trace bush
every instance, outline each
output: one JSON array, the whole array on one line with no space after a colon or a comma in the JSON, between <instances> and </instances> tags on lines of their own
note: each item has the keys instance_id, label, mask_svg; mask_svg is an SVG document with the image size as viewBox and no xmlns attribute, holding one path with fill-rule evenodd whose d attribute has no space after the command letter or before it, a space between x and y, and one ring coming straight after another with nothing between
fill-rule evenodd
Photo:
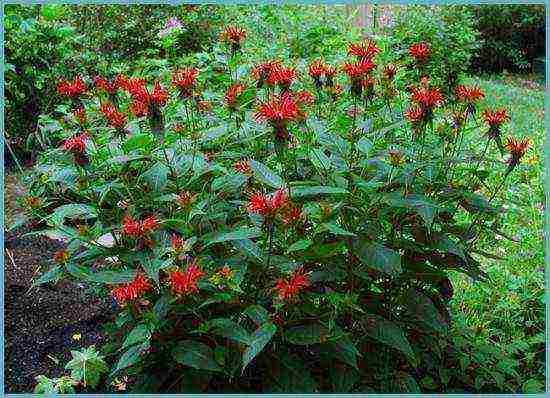
<instances>
[{"instance_id":1,"label":"bush","mask_svg":"<svg viewBox=\"0 0 550 398\"><path fill-rule=\"evenodd\" d=\"M347 63L334 70L320 61L299 72L276 63L265 63L247 50L246 31L233 27L220 36L225 41L208 53L200 53L185 60L195 67L174 71L161 64L155 74L118 78L90 89L77 80L63 83L60 88L67 96L57 144L45 152L26 180L30 192L22 201L30 225L40 233L64 238L67 248L57 253L51 268L36 281L37 285L69 278L89 283L117 301L118 315L110 329L111 351L116 357L111 376L126 375L134 392L250 392L420 392L428 365L442 360L440 347L451 320L446 306L454 293L447 274L451 269L481 280L485 276L473 254L481 241L495 236L490 226L502 216L493 199L528 148L528 141L506 141L512 156L504 165L485 167L483 154L501 147L500 126L508 120L505 112L481 113L476 104L481 94L473 88L461 87L456 96L444 97L431 81L408 81L412 93L397 93L393 82L419 73L378 62L389 57L371 42L349 46ZM485 152L463 144L465 135L486 136ZM478 191L486 175L496 173L500 182L483 195Z\"/></svg>"},{"instance_id":2,"label":"bush","mask_svg":"<svg viewBox=\"0 0 550 398\"><path fill-rule=\"evenodd\" d=\"M430 44L430 60L419 70L420 74L427 75L447 93L451 93L461 77L468 69L475 51L479 46L479 34L475 28L475 22L472 12L465 6L418 6L414 5L396 9L395 23L391 30L387 39L399 59L406 58L412 45L425 41ZM418 78L418 76L411 76L410 78Z\"/></svg>"},{"instance_id":3,"label":"bush","mask_svg":"<svg viewBox=\"0 0 550 398\"><path fill-rule=\"evenodd\" d=\"M504 70L517 71L522 71L532 68L535 58L544 56L545 46L545 5L510 5L480 5L471 8L476 18L476 29L480 32L482 45L472 61L472 67L486 71L500 71Z\"/></svg>"}]
</instances>

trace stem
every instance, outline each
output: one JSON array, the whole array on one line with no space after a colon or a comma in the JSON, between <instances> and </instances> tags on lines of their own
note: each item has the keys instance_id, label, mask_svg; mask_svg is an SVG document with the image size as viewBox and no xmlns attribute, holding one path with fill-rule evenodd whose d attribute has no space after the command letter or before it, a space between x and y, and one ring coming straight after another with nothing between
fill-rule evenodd
<instances>
[{"instance_id":1,"label":"stem","mask_svg":"<svg viewBox=\"0 0 550 398\"><path fill-rule=\"evenodd\" d=\"M269 222L268 231L269 239L268 248L268 252L266 265L266 269L268 269L270 265L271 255L272 255L273 243L273 238L274 232L273 234L274 228L273 222L271 219Z\"/></svg>"}]
</instances>

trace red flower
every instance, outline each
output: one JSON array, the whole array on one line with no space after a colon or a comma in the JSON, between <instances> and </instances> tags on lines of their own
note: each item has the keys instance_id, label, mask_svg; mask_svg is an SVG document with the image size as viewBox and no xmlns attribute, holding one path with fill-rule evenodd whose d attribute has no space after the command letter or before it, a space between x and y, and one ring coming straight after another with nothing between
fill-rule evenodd
<instances>
[{"instance_id":1,"label":"red flower","mask_svg":"<svg viewBox=\"0 0 550 398\"><path fill-rule=\"evenodd\" d=\"M143 102L136 100L134 100L130 105L130 110L134 116L138 117L143 117L148 115L149 113L149 109L147 104Z\"/></svg>"},{"instance_id":2,"label":"red flower","mask_svg":"<svg viewBox=\"0 0 550 398\"><path fill-rule=\"evenodd\" d=\"M267 83L273 86L277 85L283 89L287 90L295 79L296 77L296 72L294 68L289 68L278 65L274 65L271 69L269 74L267 77Z\"/></svg>"},{"instance_id":3,"label":"red flower","mask_svg":"<svg viewBox=\"0 0 550 398\"><path fill-rule=\"evenodd\" d=\"M184 239L180 236L176 234L172 234L171 239L171 246L174 251L179 252L183 248L184 244Z\"/></svg>"},{"instance_id":4,"label":"red flower","mask_svg":"<svg viewBox=\"0 0 550 398\"><path fill-rule=\"evenodd\" d=\"M295 99L298 103L306 105L313 105L315 101L315 99L314 95L310 92L306 90L302 90L302 91L296 93L294 96Z\"/></svg>"},{"instance_id":5,"label":"red flower","mask_svg":"<svg viewBox=\"0 0 550 398\"><path fill-rule=\"evenodd\" d=\"M60 249L54 253L54 261L60 264L66 263L69 259L70 256L68 252L64 249Z\"/></svg>"},{"instance_id":6,"label":"red flower","mask_svg":"<svg viewBox=\"0 0 550 398\"><path fill-rule=\"evenodd\" d=\"M531 146L531 142L528 138L524 138L520 140L512 137L508 137L505 146L509 152L511 156L509 163L510 168L515 167L520 161L530 147Z\"/></svg>"},{"instance_id":7,"label":"red flower","mask_svg":"<svg viewBox=\"0 0 550 398\"><path fill-rule=\"evenodd\" d=\"M425 87L420 88L412 87L411 92L411 96L413 101L421 105L426 109L430 110L443 102L443 96L438 88L432 88L432 89Z\"/></svg>"},{"instance_id":8,"label":"red flower","mask_svg":"<svg viewBox=\"0 0 550 398\"><path fill-rule=\"evenodd\" d=\"M288 280L284 279L278 279L275 288L274 288L278 293L279 298L283 300L288 300L293 298L301 291L306 288L310 286L309 275L305 273L303 269L299 269L294 272Z\"/></svg>"},{"instance_id":9,"label":"red flower","mask_svg":"<svg viewBox=\"0 0 550 398\"><path fill-rule=\"evenodd\" d=\"M369 59L362 59L354 63L347 62L343 65L342 69L348 76L352 81L354 80L363 78L367 74L371 72L375 68L375 64Z\"/></svg>"},{"instance_id":10,"label":"red flower","mask_svg":"<svg viewBox=\"0 0 550 398\"><path fill-rule=\"evenodd\" d=\"M361 43L352 43L348 48L348 55L355 56L362 59L372 59L375 55L379 53L380 49L376 47L376 45L373 41L369 41Z\"/></svg>"},{"instance_id":11,"label":"red flower","mask_svg":"<svg viewBox=\"0 0 550 398\"><path fill-rule=\"evenodd\" d=\"M102 104L100 109L106 118L109 124L113 127L118 130L122 130L125 126L127 121L125 115L117 110L114 105L107 103Z\"/></svg>"},{"instance_id":12,"label":"red flower","mask_svg":"<svg viewBox=\"0 0 550 398\"><path fill-rule=\"evenodd\" d=\"M285 206L288 202L288 195L286 189L281 188L274 192L270 197L260 192L257 192L252 195L249 201L248 207L248 211L252 213L256 213L261 215L265 217L272 217Z\"/></svg>"},{"instance_id":13,"label":"red flower","mask_svg":"<svg viewBox=\"0 0 550 398\"><path fill-rule=\"evenodd\" d=\"M251 167L249 161L239 161L235 163L234 166L235 171L245 174L251 174L252 172Z\"/></svg>"},{"instance_id":14,"label":"red flower","mask_svg":"<svg viewBox=\"0 0 550 398\"><path fill-rule=\"evenodd\" d=\"M274 123L283 123L299 119L300 115L300 110L296 102L290 94L285 93L278 97L273 96L270 100L264 103L261 103L256 113L256 119L268 121Z\"/></svg>"},{"instance_id":15,"label":"red flower","mask_svg":"<svg viewBox=\"0 0 550 398\"><path fill-rule=\"evenodd\" d=\"M409 49L409 52L412 57L418 62L425 62L427 59L430 53L430 48L428 44L424 42L420 42L422 43L417 43L412 45Z\"/></svg>"},{"instance_id":16,"label":"red flower","mask_svg":"<svg viewBox=\"0 0 550 398\"><path fill-rule=\"evenodd\" d=\"M462 102L473 103L477 102L484 98L484 94L482 90L478 87L474 86L475 87L468 87L463 85L459 85L456 89L456 93L458 100Z\"/></svg>"},{"instance_id":17,"label":"red flower","mask_svg":"<svg viewBox=\"0 0 550 398\"><path fill-rule=\"evenodd\" d=\"M406 110L405 115L406 118L414 125L420 124L424 119L425 118L425 114L423 108L419 106L415 106Z\"/></svg>"},{"instance_id":18,"label":"red flower","mask_svg":"<svg viewBox=\"0 0 550 398\"><path fill-rule=\"evenodd\" d=\"M152 104L159 106L164 106L168 98L168 94L166 90L162 87L158 81L154 83L153 91L150 94L143 79L131 79L127 85L127 89L133 98L135 102L140 102L148 106Z\"/></svg>"},{"instance_id":19,"label":"red flower","mask_svg":"<svg viewBox=\"0 0 550 398\"><path fill-rule=\"evenodd\" d=\"M76 76L73 81L61 80L58 85L57 89L59 94L72 98L77 98L86 92L87 88L85 84L80 76Z\"/></svg>"},{"instance_id":20,"label":"red flower","mask_svg":"<svg viewBox=\"0 0 550 398\"><path fill-rule=\"evenodd\" d=\"M158 81L154 83L154 85L153 90L150 96L150 101L159 106L164 106L166 103L168 98L168 94L167 90L162 87Z\"/></svg>"},{"instance_id":21,"label":"red flower","mask_svg":"<svg viewBox=\"0 0 550 398\"><path fill-rule=\"evenodd\" d=\"M397 67L393 64L390 63L385 66L383 72L385 78L389 80L392 80L396 74L397 72Z\"/></svg>"},{"instance_id":22,"label":"red flower","mask_svg":"<svg viewBox=\"0 0 550 398\"><path fill-rule=\"evenodd\" d=\"M65 141L63 146L65 150L74 154L80 154L84 153L86 147L86 143L88 139L87 134L81 133L70 138Z\"/></svg>"},{"instance_id":23,"label":"red flower","mask_svg":"<svg viewBox=\"0 0 550 398\"><path fill-rule=\"evenodd\" d=\"M87 117L86 112L84 107L81 106L73 110L73 114L80 124L80 125L84 125L86 123L87 119Z\"/></svg>"},{"instance_id":24,"label":"red flower","mask_svg":"<svg viewBox=\"0 0 550 398\"><path fill-rule=\"evenodd\" d=\"M152 287L148 280L142 274L138 272L132 282L123 284L119 287L112 290L112 294L115 298L119 304L124 305L128 301L134 300L151 289Z\"/></svg>"},{"instance_id":25,"label":"red flower","mask_svg":"<svg viewBox=\"0 0 550 398\"><path fill-rule=\"evenodd\" d=\"M246 38L247 33L245 29L238 27L234 26L230 26L220 33L220 39L222 42L226 42L232 45L240 45L242 41Z\"/></svg>"},{"instance_id":26,"label":"red flower","mask_svg":"<svg viewBox=\"0 0 550 398\"><path fill-rule=\"evenodd\" d=\"M260 88L262 87L265 81L270 74L273 69L280 66L280 61L271 60L273 61L267 61L254 67L252 71L253 78L257 81L257 87Z\"/></svg>"},{"instance_id":27,"label":"red flower","mask_svg":"<svg viewBox=\"0 0 550 398\"><path fill-rule=\"evenodd\" d=\"M308 75L314 79L320 79L325 73L327 65L322 61L324 60L314 60L308 67Z\"/></svg>"},{"instance_id":28,"label":"red flower","mask_svg":"<svg viewBox=\"0 0 550 398\"><path fill-rule=\"evenodd\" d=\"M237 100L237 97L243 93L245 89L245 85L238 83L234 83L228 90L225 96L225 101L229 108L235 108Z\"/></svg>"},{"instance_id":29,"label":"red flower","mask_svg":"<svg viewBox=\"0 0 550 398\"><path fill-rule=\"evenodd\" d=\"M184 272L178 270L172 271L169 275L169 282L174 293L179 294L187 294L192 293L198 291L197 282L205 273L200 269L196 263L191 263Z\"/></svg>"},{"instance_id":30,"label":"red flower","mask_svg":"<svg viewBox=\"0 0 550 398\"><path fill-rule=\"evenodd\" d=\"M183 97L190 97L194 88L196 84L196 79L198 75L199 71L194 68L188 68L180 70L173 73L172 80L172 84L178 88Z\"/></svg>"},{"instance_id":31,"label":"red flower","mask_svg":"<svg viewBox=\"0 0 550 398\"><path fill-rule=\"evenodd\" d=\"M484 110L483 115L484 119L489 126L494 127L500 127L504 123L510 119L507 113L507 110L503 108L504 109L499 109L494 111L488 110Z\"/></svg>"},{"instance_id":32,"label":"red flower","mask_svg":"<svg viewBox=\"0 0 550 398\"><path fill-rule=\"evenodd\" d=\"M158 229L159 225L158 222L154 216L148 217L141 221L135 220L129 216L125 216L123 220L122 231L125 235L132 237L143 237L154 230Z\"/></svg>"},{"instance_id":33,"label":"red flower","mask_svg":"<svg viewBox=\"0 0 550 398\"><path fill-rule=\"evenodd\" d=\"M114 80L114 83L117 87L121 89L128 90L129 80L125 75L121 74L118 74Z\"/></svg>"},{"instance_id":34,"label":"red flower","mask_svg":"<svg viewBox=\"0 0 550 398\"><path fill-rule=\"evenodd\" d=\"M294 205L289 203L288 205L283 208L282 216L282 220L285 225L293 225L300 221L302 218L302 206L300 206Z\"/></svg>"},{"instance_id":35,"label":"red flower","mask_svg":"<svg viewBox=\"0 0 550 398\"><path fill-rule=\"evenodd\" d=\"M104 78L99 76L96 76L93 81L96 88L99 88L112 95L116 93L119 87L117 79L116 79L112 82L111 82Z\"/></svg>"}]
</instances>

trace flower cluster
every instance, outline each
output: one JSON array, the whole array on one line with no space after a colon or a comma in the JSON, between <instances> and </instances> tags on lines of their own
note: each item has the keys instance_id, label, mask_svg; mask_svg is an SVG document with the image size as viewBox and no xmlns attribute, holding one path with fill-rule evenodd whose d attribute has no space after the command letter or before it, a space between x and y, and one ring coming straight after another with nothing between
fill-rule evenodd
<instances>
[{"instance_id":1,"label":"flower cluster","mask_svg":"<svg viewBox=\"0 0 550 398\"><path fill-rule=\"evenodd\" d=\"M497 141L497 145L500 142L501 128L502 125L510 119L505 108L499 109L493 111L488 109L483 112L483 117L485 121L489 126L489 129L487 133L488 137Z\"/></svg>"},{"instance_id":2,"label":"flower cluster","mask_svg":"<svg viewBox=\"0 0 550 398\"><path fill-rule=\"evenodd\" d=\"M284 93L279 96L273 96L267 101L259 104L256 114L256 118L261 121L268 121L274 129L275 137L278 141L284 141L288 139L287 126L288 122L296 121L303 118L304 114L294 96L289 93Z\"/></svg>"},{"instance_id":3,"label":"flower cluster","mask_svg":"<svg viewBox=\"0 0 550 398\"><path fill-rule=\"evenodd\" d=\"M127 121L126 115L122 112L118 111L114 105L109 103L105 103L101 105L100 110L108 121L109 125L119 131L123 131L126 125Z\"/></svg>"},{"instance_id":4,"label":"flower cluster","mask_svg":"<svg viewBox=\"0 0 550 398\"><path fill-rule=\"evenodd\" d=\"M240 173L245 174L251 174L252 172L251 166L249 161L239 161L234 164L234 170Z\"/></svg>"},{"instance_id":5,"label":"flower cluster","mask_svg":"<svg viewBox=\"0 0 550 398\"><path fill-rule=\"evenodd\" d=\"M85 93L87 89L86 85L80 76L76 76L72 81L65 80L61 80L58 85L57 90L60 95L66 96L72 99L76 99L81 96Z\"/></svg>"},{"instance_id":6,"label":"flower cluster","mask_svg":"<svg viewBox=\"0 0 550 398\"><path fill-rule=\"evenodd\" d=\"M267 84L271 86L277 86L283 91L288 91L291 85L296 78L296 70L293 68L283 66L279 64L275 64L270 70L266 80Z\"/></svg>"},{"instance_id":7,"label":"flower cluster","mask_svg":"<svg viewBox=\"0 0 550 398\"><path fill-rule=\"evenodd\" d=\"M230 87L226 93L225 97L225 101L228 107L233 110L236 108L237 102L238 97L244 92L245 88L244 84L239 83L235 83Z\"/></svg>"},{"instance_id":8,"label":"flower cluster","mask_svg":"<svg viewBox=\"0 0 550 398\"><path fill-rule=\"evenodd\" d=\"M119 287L113 289L112 294L117 301L121 305L125 305L129 301L135 300L140 297L145 293L151 290L152 286L144 275L138 272L135 277L131 282L123 284Z\"/></svg>"},{"instance_id":9,"label":"flower cluster","mask_svg":"<svg viewBox=\"0 0 550 398\"><path fill-rule=\"evenodd\" d=\"M63 146L65 150L74 154L83 154L86 148L86 143L88 139L87 135L83 133L71 137L64 142Z\"/></svg>"},{"instance_id":10,"label":"flower cluster","mask_svg":"<svg viewBox=\"0 0 550 398\"><path fill-rule=\"evenodd\" d=\"M267 218L272 218L288 204L289 200L287 190L283 188L280 188L270 196L260 192L254 193L250 198L248 205L248 212L259 214Z\"/></svg>"},{"instance_id":11,"label":"flower cluster","mask_svg":"<svg viewBox=\"0 0 550 398\"><path fill-rule=\"evenodd\" d=\"M235 26L229 26L220 33L220 41L224 42L230 45L232 54L234 54L241 49L242 43L246 37L247 33L245 29Z\"/></svg>"},{"instance_id":12,"label":"flower cluster","mask_svg":"<svg viewBox=\"0 0 550 398\"><path fill-rule=\"evenodd\" d=\"M424 42L419 42L421 43L416 43L412 45L409 49L409 54L415 59L418 64L426 62L430 54L430 48L428 44Z\"/></svg>"},{"instance_id":13,"label":"flower cluster","mask_svg":"<svg viewBox=\"0 0 550 398\"><path fill-rule=\"evenodd\" d=\"M292 273L289 279L283 279L281 278L277 280L275 288L280 299L285 301L290 300L297 296L301 291L310 286L309 275L302 269L298 269Z\"/></svg>"},{"instance_id":14,"label":"flower cluster","mask_svg":"<svg viewBox=\"0 0 550 398\"><path fill-rule=\"evenodd\" d=\"M111 81L99 76L96 76L93 80L94 85L95 87L104 91L110 95L115 95L119 88L120 88L119 84L121 78L118 78L118 77Z\"/></svg>"},{"instance_id":15,"label":"flower cluster","mask_svg":"<svg viewBox=\"0 0 550 398\"><path fill-rule=\"evenodd\" d=\"M169 274L168 280L173 292L179 295L184 295L192 293L198 291L197 283L200 278L205 275L205 274L196 263L193 262L187 266L186 270L182 271L178 269L171 272Z\"/></svg>"},{"instance_id":16,"label":"flower cluster","mask_svg":"<svg viewBox=\"0 0 550 398\"><path fill-rule=\"evenodd\" d=\"M348 50L348 55L357 57L360 59L371 59L378 54L380 50L373 41L369 40L361 43L353 43L349 45Z\"/></svg>"},{"instance_id":17,"label":"flower cluster","mask_svg":"<svg viewBox=\"0 0 550 398\"><path fill-rule=\"evenodd\" d=\"M520 162L521 158L525 155L526 151L530 148L531 142L528 138L524 138L519 140L512 137L508 137L505 146L511 155L509 161L509 170L515 168Z\"/></svg>"},{"instance_id":18,"label":"flower cluster","mask_svg":"<svg viewBox=\"0 0 550 398\"><path fill-rule=\"evenodd\" d=\"M178 70L172 74L172 84L180 90L180 94L182 98L188 98L192 97L194 88L195 88L197 80L196 80L199 73L198 69L192 68L188 68L184 69Z\"/></svg>"},{"instance_id":19,"label":"flower cluster","mask_svg":"<svg viewBox=\"0 0 550 398\"><path fill-rule=\"evenodd\" d=\"M127 215L124 217L122 225L122 233L130 237L143 237L154 231L159 228L159 224L154 216L150 216L140 221L134 219Z\"/></svg>"}]
</instances>

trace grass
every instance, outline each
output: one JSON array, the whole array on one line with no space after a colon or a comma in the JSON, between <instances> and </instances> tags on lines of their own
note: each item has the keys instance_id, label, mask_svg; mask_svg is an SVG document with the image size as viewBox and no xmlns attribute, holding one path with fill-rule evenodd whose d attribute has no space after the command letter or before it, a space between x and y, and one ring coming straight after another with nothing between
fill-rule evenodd
<instances>
[{"instance_id":1,"label":"grass","mask_svg":"<svg viewBox=\"0 0 550 398\"><path fill-rule=\"evenodd\" d=\"M486 94L485 106L507 108L512 118L503 134L519 137L526 136L532 138L533 146L527 154L522 165L509 176L507 188L494 201L506 210L501 230L515 241L500 237L486 245L502 260L481 259L490 282L472 282L469 278L455 274L451 277L456 292L451 304L455 323L454 330L478 349L478 358L474 358L480 368L476 384L492 384L498 390L514 392L544 392L544 266L543 203L544 199L543 176L543 150L545 134L544 123L544 89L539 83L519 76L502 75L468 79L467 84L478 84ZM494 180L487 185L494 187L498 181ZM490 367L494 360L496 368L482 370ZM494 167L506 167L497 163ZM495 159L501 157L494 152Z\"/></svg>"}]
</instances>

